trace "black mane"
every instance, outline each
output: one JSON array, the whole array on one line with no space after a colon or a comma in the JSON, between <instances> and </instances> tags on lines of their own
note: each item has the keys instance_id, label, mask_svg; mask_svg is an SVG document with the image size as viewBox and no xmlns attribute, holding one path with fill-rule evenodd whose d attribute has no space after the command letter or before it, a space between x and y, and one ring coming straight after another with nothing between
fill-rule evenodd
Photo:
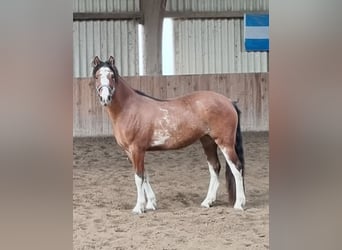
<instances>
[{"instance_id":1,"label":"black mane","mask_svg":"<svg viewBox=\"0 0 342 250\"><path fill-rule=\"evenodd\" d=\"M159 101L163 101L163 102L167 100L160 99L150 96L143 92L139 90L134 89L134 91L138 94L154 100Z\"/></svg>"},{"instance_id":2,"label":"black mane","mask_svg":"<svg viewBox=\"0 0 342 250\"><path fill-rule=\"evenodd\" d=\"M92 74L95 79L95 75L98 70L103 67L107 67L111 70L113 71L116 83L118 81L119 75L117 68L115 66L113 67L111 63L109 61L105 61L105 62L100 61L100 63L93 68L93 70ZM148 95L145 93L139 90L134 89L135 92L140 95L158 101L167 101L165 100L159 99Z\"/></svg>"}]
</instances>

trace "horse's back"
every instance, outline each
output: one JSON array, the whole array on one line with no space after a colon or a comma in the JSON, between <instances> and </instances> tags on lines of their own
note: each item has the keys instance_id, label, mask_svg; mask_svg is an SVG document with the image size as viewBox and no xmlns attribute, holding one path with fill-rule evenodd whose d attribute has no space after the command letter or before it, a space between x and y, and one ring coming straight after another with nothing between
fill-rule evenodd
<instances>
[{"instance_id":1,"label":"horse's back","mask_svg":"<svg viewBox=\"0 0 342 250\"><path fill-rule=\"evenodd\" d=\"M200 122L205 123L207 127L208 133L213 139L225 137L229 137L229 141L235 136L238 120L238 115L232 101L227 97L215 92L209 91L199 91L189 95L189 97L193 100L192 104L194 112L200 121Z\"/></svg>"},{"instance_id":2,"label":"horse's back","mask_svg":"<svg viewBox=\"0 0 342 250\"><path fill-rule=\"evenodd\" d=\"M184 96L173 99L169 99L171 100L184 99L195 99L199 100L201 99L206 100L210 100L217 99L221 101L227 102L231 102L231 100L227 97L219 93L212 91L202 90L200 91L195 91L185 95Z\"/></svg>"},{"instance_id":3,"label":"horse's back","mask_svg":"<svg viewBox=\"0 0 342 250\"><path fill-rule=\"evenodd\" d=\"M183 121L178 124L187 124L200 134L201 133L206 134L210 132L214 138L219 134L230 129L233 131L237 125L237 113L231 100L225 96L212 91L196 91L181 97L171 100L168 102L163 103L163 106L171 109L174 116L178 118L174 120Z\"/></svg>"},{"instance_id":4,"label":"horse's back","mask_svg":"<svg viewBox=\"0 0 342 250\"><path fill-rule=\"evenodd\" d=\"M235 117L236 112L231 100L225 96L221 94L211 91L197 91L183 97L187 102L189 102L193 110L201 116L204 115L210 118L218 117L222 120L225 116L229 116L233 115Z\"/></svg>"}]
</instances>

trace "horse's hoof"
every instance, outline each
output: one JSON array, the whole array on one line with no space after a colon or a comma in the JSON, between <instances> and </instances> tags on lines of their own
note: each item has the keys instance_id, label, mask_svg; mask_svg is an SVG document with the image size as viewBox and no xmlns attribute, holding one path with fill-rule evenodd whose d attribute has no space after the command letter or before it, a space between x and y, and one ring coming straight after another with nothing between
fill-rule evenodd
<instances>
[{"instance_id":1,"label":"horse's hoof","mask_svg":"<svg viewBox=\"0 0 342 250\"><path fill-rule=\"evenodd\" d=\"M154 202L148 202L146 206L146 209L149 210L156 210L156 203Z\"/></svg>"},{"instance_id":2,"label":"horse's hoof","mask_svg":"<svg viewBox=\"0 0 342 250\"><path fill-rule=\"evenodd\" d=\"M133 214L140 214L144 213L144 209L140 207L138 207L136 206L132 211Z\"/></svg>"},{"instance_id":3,"label":"horse's hoof","mask_svg":"<svg viewBox=\"0 0 342 250\"><path fill-rule=\"evenodd\" d=\"M245 197L242 201L242 203L241 203L243 207L246 205L246 200Z\"/></svg>"},{"instance_id":4,"label":"horse's hoof","mask_svg":"<svg viewBox=\"0 0 342 250\"><path fill-rule=\"evenodd\" d=\"M204 200L201 204L201 206L206 208L210 208L212 203L205 200L205 202Z\"/></svg>"},{"instance_id":5,"label":"horse's hoof","mask_svg":"<svg viewBox=\"0 0 342 250\"><path fill-rule=\"evenodd\" d=\"M234 207L235 211L236 210L244 211L244 208L240 205L235 204Z\"/></svg>"},{"instance_id":6,"label":"horse's hoof","mask_svg":"<svg viewBox=\"0 0 342 250\"><path fill-rule=\"evenodd\" d=\"M240 199L237 199L234 205L234 209L239 210L244 210L245 204L246 204L246 200L245 197L241 197Z\"/></svg>"}]
</instances>

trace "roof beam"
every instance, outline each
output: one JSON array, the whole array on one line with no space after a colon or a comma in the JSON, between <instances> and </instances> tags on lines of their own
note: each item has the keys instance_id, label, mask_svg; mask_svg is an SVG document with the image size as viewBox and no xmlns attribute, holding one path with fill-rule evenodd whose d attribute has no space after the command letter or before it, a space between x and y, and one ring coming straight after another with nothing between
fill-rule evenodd
<instances>
[{"instance_id":1,"label":"roof beam","mask_svg":"<svg viewBox=\"0 0 342 250\"><path fill-rule=\"evenodd\" d=\"M194 12L192 11L184 11L180 12L176 11L166 11L164 15L164 17L174 18L189 19L196 19L225 18L243 18L243 17L245 13L253 13L268 14L268 12L264 11L219 11L221 12L213 11Z\"/></svg>"},{"instance_id":2,"label":"roof beam","mask_svg":"<svg viewBox=\"0 0 342 250\"><path fill-rule=\"evenodd\" d=\"M81 21L100 20L124 20L135 19L142 20L143 16L144 15L140 12L101 12L97 13L91 12L74 12L73 15L73 20L76 21Z\"/></svg>"},{"instance_id":3,"label":"roof beam","mask_svg":"<svg viewBox=\"0 0 342 250\"><path fill-rule=\"evenodd\" d=\"M245 13L254 13L267 14L270 12L264 11L233 11L217 12L213 11L199 12L185 11L181 12L173 11L164 11L164 17L172 18L191 19L199 19L222 18L243 18ZM73 20L76 21L104 20L127 20L134 19L139 20L139 24L143 22L144 16L142 12L96 12L98 13L90 12L73 12Z\"/></svg>"}]
</instances>

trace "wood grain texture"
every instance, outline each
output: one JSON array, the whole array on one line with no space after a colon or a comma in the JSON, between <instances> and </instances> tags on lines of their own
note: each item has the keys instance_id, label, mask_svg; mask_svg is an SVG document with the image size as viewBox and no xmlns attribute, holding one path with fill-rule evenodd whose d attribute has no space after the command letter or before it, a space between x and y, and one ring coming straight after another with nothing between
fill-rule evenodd
<instances>
[{"instance_id":1,"label":"wood grain texture","mask_svg":"<svg viewBox=\"0 0 342 250\"><path fill-rule=\"evenodd\" d=\"M268 73L242 73L240 74L225 74L191 75L163 76L143 76L123 77L126 82L135 89L139 89L147 94L161 99L174 98L199 90L211 90L222 94L234 101L238 101L238 106L242 112L241 119L242 131L267 131L269 128L269 100L268 96L269 92L269 80ZM93 83L90 78L75 78L73 82L73 96L74 100L73 105L73 135L78 137L89 136L108 136L112 135L112 130L111 123L104 108L99 103Z\"/></svg>"}]
</instances>

